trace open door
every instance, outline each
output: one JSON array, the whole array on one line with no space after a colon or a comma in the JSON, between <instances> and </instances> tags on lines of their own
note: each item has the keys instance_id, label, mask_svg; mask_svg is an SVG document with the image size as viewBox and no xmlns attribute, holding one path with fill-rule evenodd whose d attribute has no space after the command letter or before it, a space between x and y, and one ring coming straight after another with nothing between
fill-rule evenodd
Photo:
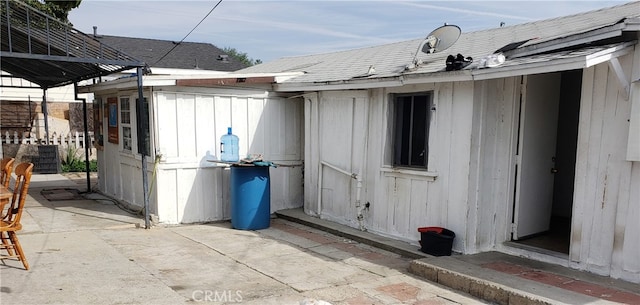
<instances>
[{"instance_id":1,"label":"open door","mask_svg":"<svg viewBox=\"0 0 640 305\"><path fill-rule=\"evenodd\" d=\"M516 190L514 206L513 231L512 239L517 240L523 237L531 236L549 230L553 202L556 143L558 120L558 109L560 96L561 74L557 73L548 74L530 75L524 77L521 105L516 183Z\"/></svg>"}]
</instances>

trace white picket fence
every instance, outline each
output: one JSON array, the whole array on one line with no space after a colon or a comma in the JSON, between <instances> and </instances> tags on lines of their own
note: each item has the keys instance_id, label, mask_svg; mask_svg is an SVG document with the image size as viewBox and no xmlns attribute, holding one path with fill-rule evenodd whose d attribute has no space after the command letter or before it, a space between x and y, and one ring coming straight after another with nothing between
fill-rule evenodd
<instances>
[{"instance_id":1,"label":"white picket fence","mask_svg":"<svg viewBox=\"0 0 640 305\"><path fill-rule=\"evenodd\" d=\"M1 142L8 144L42 145L46 144L50 145L73 146L77 148L85 148L84 133L75 132L64 135L62 134L59 135L54 132L49 136L49 140L48 144L46 137L40 138L36 137L35 133L30 133L26 135L14 132L12 136L9 132L5 132L5 135L1 137ZM89 131L90 143L90 147L94 147L94 140L93 133Z\"/></svg>"}]
</instances>

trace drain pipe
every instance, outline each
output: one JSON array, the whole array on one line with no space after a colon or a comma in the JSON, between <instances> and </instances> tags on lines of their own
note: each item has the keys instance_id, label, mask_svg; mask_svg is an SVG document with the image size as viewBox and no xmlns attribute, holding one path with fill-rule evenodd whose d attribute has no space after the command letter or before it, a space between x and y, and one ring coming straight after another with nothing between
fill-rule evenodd
<instances>
[{"instance_id":1,"label":"drain pipe","mask_svg":"<svg viewBox=\"0 0 640 305\"><path fill-rule=\"evenodd\" d=\"M356 199L355 204L357 211L357 218L360 230L363 231L365 230L363 221L364 217L362 213L361 195L362 181L360 175L343 170L338 167L324 161L321 161L320 164L318 184L319 188L318 191L318 208L317 212L319 217L321 216L322 204L322 182L323 166L328 167L351 178L356 180Z\"/></svg>"},{"instance_id":2,"label":"drain pipe","mask_svg":"<svg viewBox=\"0 0 640 305\"><path fill-rule=\"evenodd\" d=\"M360 231L365 231L364 224L364 216L362 212L363 208L361 203L361 199L362 179L360 175L356 175L356 202L355 204L357 212L357 218L359 226Z\"/></svg>"}]
</instances>

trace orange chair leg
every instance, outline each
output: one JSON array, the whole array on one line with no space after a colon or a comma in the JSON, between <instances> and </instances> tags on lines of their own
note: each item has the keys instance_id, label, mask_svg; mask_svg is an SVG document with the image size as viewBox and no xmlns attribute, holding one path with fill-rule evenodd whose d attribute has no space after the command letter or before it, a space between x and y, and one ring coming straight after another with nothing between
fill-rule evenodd
<instances>
[{"instance_id":1,"label":"orange chair leg","mask_svg":"<svg viewBox=\"0 0 640 305\"><path fill-rule=\"evenodd\" d=\"M15 232L8 232L11 240L19 257L19 258L23 264L25 269L29 271L29 265L22 249L16 234Z\"/></svg>"}]
</instances>

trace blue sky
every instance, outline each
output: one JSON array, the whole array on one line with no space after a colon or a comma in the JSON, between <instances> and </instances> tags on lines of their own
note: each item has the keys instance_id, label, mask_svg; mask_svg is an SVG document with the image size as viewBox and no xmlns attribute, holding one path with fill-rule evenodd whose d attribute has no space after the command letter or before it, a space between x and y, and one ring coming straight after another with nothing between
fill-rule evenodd
<instances>
[{"instance_id":1,"label":"blue sky","mask_svg":"<svg viewBox=\"0 0 640 305\"><path fill-rule=\"evenodd\" d=\"M393 1L389 0L365 1L310 1L224 0L185 41L212 43L220 48L230 47L247 54L250 58L268 61L283 57L322 53L358 48L426 37L434 29L446 23L458 25L464 33L496 27L502 22L511 25L567 15L625 3L630 1ZM88 34L92 33L94 25L98 27L98 34L160 39L179 41L215 6L218 0L201 1L117 0L83 0L80 7L71 11L69 18L76 28Z\"/></svg>"}]
</instances>

